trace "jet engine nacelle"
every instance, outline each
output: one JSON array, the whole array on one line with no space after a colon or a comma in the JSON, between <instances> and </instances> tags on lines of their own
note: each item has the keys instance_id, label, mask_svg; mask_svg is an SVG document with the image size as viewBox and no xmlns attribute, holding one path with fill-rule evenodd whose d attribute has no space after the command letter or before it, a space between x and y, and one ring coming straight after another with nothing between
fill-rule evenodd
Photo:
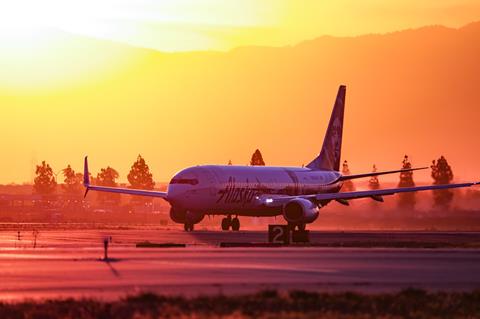
<instances>
[{"instance_id":1,"label":"jet engine nacelle","mask_svg":"<svg viewBox=\"0 0 480 319\"><path fill-rule=\"evenodd\" d=\"M182 224L191 223L189 224L194 224L198 223L203 220L204 216L204 214L202 213L194 212L182 209L177 209L179 208L172 207L170 210L170 217L174 222Z\"/></svg>"},{"instance_id":2,"label":"jet engine nacelle","mask_svg":"<svg viewBox=\"0 0 480 319\"><path fill-rule=\"evenodd\" d=\"M283 215L286 221L290 223L297 224L302 224L311 223L315 221L318 217L319 213L319 209L317 205L310 201L306 199L298 198L290 201L284 206L283 211Z\"/></svg>"}]
</instances>

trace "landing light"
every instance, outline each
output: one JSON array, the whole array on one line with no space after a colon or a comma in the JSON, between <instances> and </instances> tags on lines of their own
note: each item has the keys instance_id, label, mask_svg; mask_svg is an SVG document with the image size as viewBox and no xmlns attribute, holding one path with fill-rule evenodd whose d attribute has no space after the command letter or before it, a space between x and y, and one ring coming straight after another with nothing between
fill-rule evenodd
<instances>
[{"instance_id":1,"label":"landing light","mask_svg":"<svg viewBox=\"0 0 480 319\"><path fill-rule=\"evenodd\" d=\"M272 203L273 201L273 199L269 198L268 200L267 198L265 202L268 204L268 203Z\"/></svg>"}]
</instances>

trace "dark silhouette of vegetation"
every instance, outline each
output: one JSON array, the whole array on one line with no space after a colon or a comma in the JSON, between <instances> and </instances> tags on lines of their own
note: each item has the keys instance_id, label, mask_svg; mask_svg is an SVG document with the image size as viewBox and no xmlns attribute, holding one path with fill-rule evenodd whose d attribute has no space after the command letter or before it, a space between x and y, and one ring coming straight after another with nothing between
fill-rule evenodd
<instances>
[{"instance_id":1,"label":"dark silhouette of vegetation","mask_svg":"<svg viewBox=\"0 0 480 319\"><path fill-rule=\"evenodd\" d=\"M138 189L153 190L155 185L152 174L149 168L144 159L141 155L138 155L137 159L132 166L127 178L130 184L130 188ZM131 202L137 205L152 203L154 199L145 197L137 196L131 196Z\"/></svg>"},{"instance_id":2,"label":"dark silhouette of vegetation","mask_svg":"<svg viewBox=\"0 0 480 319\"><path fill-rule=\"evenodd\" d=\"M30 300L17 303L0 303L0 317L5 319L22 318L48 318L52 319L75 318L116 318L120 319L143 318L278 318L382 318L386 319L395 318L477 318L480 311L480 291L460 292L429 292L418 289L407 289L396 293L364 294L349 292L326 293L328 292L293 291L282 293L272 290L263 291L253 294L227 296L223 295L189 297L179 296L166 296L147 293L111 301L88 299L79 299L48 300L37 302Z\"/></svg>"},{"instance_id":3,"label":"dark silhouette of vegetation","mask_svg":"<svg viewBox=\"0 0 480 319\"><path fill-rule=\"evenodd\" d=\"M342 190L346 192L355 191L355 187L352 181L353 180L347 180L343 182ZM345 160L342 165L342 175L349 175L351 174L350 171L348 164L349 163Z\"/></svg>"},{"instance_id":4,"label":"dark silhouette of vegetation","mask_svg":"<svg viewBox=\"0 0 480 319\"><path fill-rule=\"evenodd\" d=\"M52 169L49 164L44 161L42 161L41 165L36 165L36 176L34 179L34 189L37 194L44 195L50 195L54 193L56 189L57 183Z\"/></svg>"},{"instance_id":5,"label":"dark silhouette of vegetation","mask_svg":"<svg viewBox=\"0 0 480 319\"><path fill-rule=\"evenodd\" d=\"M138 155L137 159L132 166L127 178L130 184L131 188L138 189L153 190L155 185L152 174L150 171L149 167L146 163L144 159L141 155Z\"/></svg>"},{"instance_id":6,"label":"dark silhouette of vegetation","mask_svg":"<svg viewBox=\"0 0 480 319\"><path fill-rule=\"evenodd\" d=\"M265 161L264 163L263 157L259 149L256 149L251 158L250 165L255 166L265 166Z\"/></svg>"},{"instance_id":7,"label":"dark silhouette of vegetation","mask_svg":"<svg viewBox=\"0 0 480 319\"><path fill-rule=\"evenodd\" d=\"M95 183L101 186L114 187L118 186L116 181L119 177L119 173L114 169L108 166L107 168L102 168L100 172L97 174L97 178L95 179ZM106 193L102 192L98 192L98 198L100 202L105 203L106 201L113 202L118 202L120 198L119 194Z\"/></svg>"},{"instance_id":8,"label":"dark silhouette of vegetation","mask_svg":"<svg viewBox=\"0 0 480 319\"><path fill-rule=\"evenodd\" d=\"M380 188L380 185L379 180L377 176L373 176L369 179L369 183L368 184L370 189L375 190ZM374 163L372 170L373 173L377 172L377 168L375 164Z\"/></svg>"},{"instance_id":9,"label":"dark silhouette of vegetation","mask_svg":"<svg viewBox=\"0 0 480 319\"><path fill-rule=\"evenodd\" d=\"M228 163L229 166L233 165L231 160L229 160Z\"/></svg>"},{"instance_id":10,"label":"dark silhouette of vegetation","mask_svg":"<svg viewBox=\"0 0 480 319\"><path fill-rule=\"evenodd\" d=\"M448 184L452 182L453 178L453 173L451 167L443 155L437 161L433 160L432 162L431 169L432 169L431 176L434 180L434 184L437 185ZM446 209L449 208L454 196L453 190L444 189L446 190L439 190L433 191L433 197L435 206L442 207Z\"/></svg>"},{"instance_id":11,"label":"dark silhouette of vegetation","mask_svg":"<svg viewBox=\"0 0 480 319\"><path fill-rule=\"evenodd\" d=\"M416 202L416 192L408 192L406 193L402 193L398 194L398 205L400 208L413 210L415 206ZM413 178L413 171L406 172L400 172L400 179L398 187L414 187L415 185ZM408 169L413 168L409 160L408 155L405 155L402 164L402 169Z\"/></svg>"},{"instance_id":12,"label":"dark silhouette of vegetation","mask_svg":"<svg viewBox=\"0 0 480 319\"><path fill-rule=\"evenodd\" d=\"M77 173L72 169L70 165L68 165L65 169L61 170L64 176L64 183L62 187L65 193L71 195L81 195L83 192L82 184L83 178L83 174L81 173Z\"/></svg>"},{"instance_id":13,"label":"dark silhouette of vegetation","mask_svg":"<svg viewBox=\"0 0 480 319\"><path fill-rule=\"evenodd\" d=\"M102 168L100 172L97 174L96 183L101 186L116 187L117 185L116 179L118 179L119 175L119 173L114 169L108 166L107 168Z\"/></svg>"}]
</instances>

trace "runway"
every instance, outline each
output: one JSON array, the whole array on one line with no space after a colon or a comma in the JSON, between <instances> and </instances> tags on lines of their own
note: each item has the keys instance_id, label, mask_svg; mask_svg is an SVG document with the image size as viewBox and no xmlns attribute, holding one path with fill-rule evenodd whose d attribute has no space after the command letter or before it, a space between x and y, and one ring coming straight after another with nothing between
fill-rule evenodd
<instances>
[{"instance_id":1,"label":"runway","mask_svg":"<svg viewBox=\"0 0 480 319\"><path fill-rule=\"evenodd\" d=\"M252 292L262 289L334 291L350 290L363 292L394 291L410 287L438 290L465 290L480 289L480 249L437 249L296 247L266 248L220 248L213 243L226 239L247 240L265 238L265 234L261 232L222 233L210 232L191 234L178 231L136 230L69 230L41 231L37 241L37 247L33 248L32 236L26 232L20 240L16 240L13 232L0 233L0 300L16 300L27 298L84 297L115 298L144 291L168 294L192 295L225 293L232 294ZM190 245L185 248L135 248L134 243L140 240L171 242L182 240ZM103 254L101 243L102 236L113 236L109 256L113 259L110 263L99 260ZM406 233L403 237L422 236L444 240L444 236L462 238L462 234L451 234ZM351 234L345 233L329 233L330 238L354 238L371 237L368 232ZM470 240L478 240L478 233L466 233ZM389 233L375 233L373 237L386 237ZM402 233L394 233L390 236L402 237Z\"/></svg>"}]
</instances>

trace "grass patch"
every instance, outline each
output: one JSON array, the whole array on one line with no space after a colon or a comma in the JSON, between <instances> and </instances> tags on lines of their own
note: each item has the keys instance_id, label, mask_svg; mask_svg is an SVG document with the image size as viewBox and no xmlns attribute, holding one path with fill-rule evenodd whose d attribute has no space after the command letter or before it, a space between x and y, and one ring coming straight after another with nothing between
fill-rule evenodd
<instances>
[{"instance_id":1,"label":"grass patch","mask_svg":"<svg viewBox=\"0 0 480 319\"><path fill-rule=\"evenodd\" d=\"M235 296L218 295L189 298L178 296L165 296L148 293L133 296L110 302L99 301L92 299L79 299L49 300L41 302L26 301L19 303L0 303L0 318L6 319L79 318L116 318L120 319L169 318L329 318L480 318L480 291L468 292L428 292L416 289L409 289L396 293L375 294L339 293L323 293L300 291L293 291L286 293L279 293L275 291L264 291L254 294Z\"/></svg>"}]
</instances>

